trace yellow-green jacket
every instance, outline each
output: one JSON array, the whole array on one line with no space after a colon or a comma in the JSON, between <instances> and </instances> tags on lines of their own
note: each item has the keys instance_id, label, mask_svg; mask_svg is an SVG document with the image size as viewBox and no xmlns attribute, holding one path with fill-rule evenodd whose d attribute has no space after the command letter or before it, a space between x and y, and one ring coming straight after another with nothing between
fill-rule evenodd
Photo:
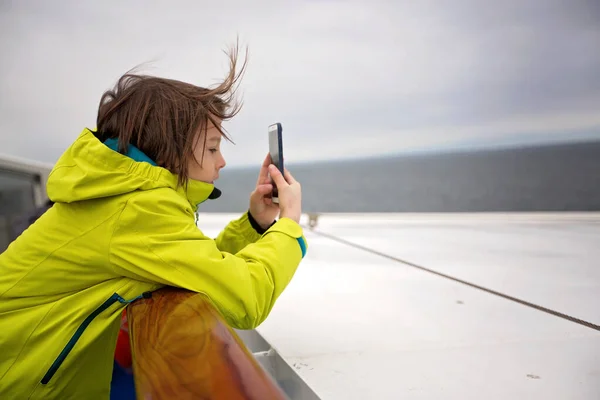
<instances>
[{"instance_id":1,"label":"yellow-green jacket","mask_svg":"<svg viewBox=\"0 0 600 400\"><path fill-rule=\"evenodd\" d=\"M187 190L177 186L177 177L165 169L155 166L143 153L122 155L98 140L87 128L60 159L51 173L47 187L49 197L56 203L0 255L0 399L108 399L115 347L121 313L127 303L163 286L175 286L206 294L231 326L242 329L253 329L267 317L278 297L290 281L306 251L306 242L300 226L290 219L282 218L261 235L251 226L247 214L230 223L215 240L205 236L196 225L196 207L213 193L214 185L190 180Z\"/></svg>"}]
</instances>

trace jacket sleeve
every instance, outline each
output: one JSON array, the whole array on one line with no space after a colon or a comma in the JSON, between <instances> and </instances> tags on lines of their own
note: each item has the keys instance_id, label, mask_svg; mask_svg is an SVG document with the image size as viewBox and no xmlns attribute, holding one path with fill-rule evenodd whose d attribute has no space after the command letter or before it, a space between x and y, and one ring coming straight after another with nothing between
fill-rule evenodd
<instances>
[{"instance_id":1,"label":"jacket sleeve","mask_svg":"<svg viewBox=\"0 0 600 400\"><path fill-rule=\"evenodd\" d=\"M277 299L291 280L306 251L306 241L302 233L302 228L293 220L282 218L276 223L255 242L234 253L220 250L214 240L203 235L194 222L194 215L188 204L174 196L164 196L159 199L143 192L129 199L116 224L110 246L110 262L115 272L120 275L143 281L178 287L205 294L213 303L232 327L240 329L253 329L265 320Z\"/></svg>"},{"instance_id":2,"label":"jacket sleeve","mask_svg":"<svg viewBox=\"0 0 600 400\"><path fill-rule=\"evenodd\" d=\"M247 211L239 218L230 222L220 233L215 240L217 246L219 250L234 254L241 250L249 244L254 243L261 238L262 235L257 230L251 223L249 214Z\"/></svg>"}]
</instances>

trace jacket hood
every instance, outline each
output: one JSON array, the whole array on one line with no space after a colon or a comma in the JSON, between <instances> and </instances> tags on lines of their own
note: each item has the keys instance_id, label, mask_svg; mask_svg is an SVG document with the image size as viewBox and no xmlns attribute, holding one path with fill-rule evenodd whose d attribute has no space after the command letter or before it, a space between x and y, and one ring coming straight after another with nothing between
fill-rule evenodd
<instances>
[{"instance_id":1,"label":"jacket hood","mask_svg":"<svg viewBox=\"0 0 600 400\"><path fill-rule=\"evenodd\" d=\"M133 157L131 150L129 155L124 155L112 149L106 144L101 142L90 129L85 129L77 139L65 152L60 158L49 175L47 186L48 197L55 202L70 203L78 201L104 198L128 193L138 190L150 190L160 188L171 188L187 198L193 208L207 199L214 199L220 197L220 191L211 184L189 179L187 190L177 184L178 176L165 169L156 165L134 146L129 146L134 150ZM140 154L143 161L137 160Z\"/></svg>"}]
</instances>

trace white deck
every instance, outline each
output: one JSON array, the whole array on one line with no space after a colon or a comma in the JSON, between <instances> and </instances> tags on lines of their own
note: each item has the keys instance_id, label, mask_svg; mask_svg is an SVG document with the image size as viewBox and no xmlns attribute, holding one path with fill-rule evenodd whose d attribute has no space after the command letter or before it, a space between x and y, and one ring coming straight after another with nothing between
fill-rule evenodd
<instances>
[{"instance_id":1,"label":"white deck","mask_svg":"<svg viewBox=\"0 0 600 400\"><path fill-rule=\"evenodd\" d=\"M270 317L257 329L322 399L392 399L407 398L430 399L600 399L600 332L537 310L317 235L307 230L308 253L292 282L279 300ZM383 214L379 215L324 215L316 229L403 259L596 324L600 324L600 214L424 214L418 215ZM212 237L235 215L201 214L198 226Z\"/></svg>"}]
</instances>

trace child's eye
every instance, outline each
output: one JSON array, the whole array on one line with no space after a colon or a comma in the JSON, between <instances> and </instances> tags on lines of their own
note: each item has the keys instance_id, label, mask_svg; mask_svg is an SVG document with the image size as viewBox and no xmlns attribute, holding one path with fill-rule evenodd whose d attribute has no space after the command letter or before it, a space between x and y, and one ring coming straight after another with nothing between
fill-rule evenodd
<instances>
[{"instance_id":1,"label":"child's eye","mask_svg":"<svg viewBox=\"0 0 600 400\"><path fill-rule=\"evenodd\" d=\"M219 150L215 149L210 149L208 150L212 153L215 153Z\"/></svg>"}]
</instances>

